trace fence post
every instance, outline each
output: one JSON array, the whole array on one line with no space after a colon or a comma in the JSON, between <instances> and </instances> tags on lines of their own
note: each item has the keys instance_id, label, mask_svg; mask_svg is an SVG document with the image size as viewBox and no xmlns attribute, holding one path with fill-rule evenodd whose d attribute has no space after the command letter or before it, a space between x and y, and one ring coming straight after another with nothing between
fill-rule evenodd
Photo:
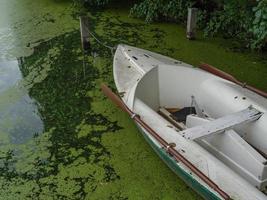
<instances>
[{"instance_id":1,"label":"fence post","mask_svg":"<svg viewBox=\"0 0 267 200\"><path fill-rule=\"evenodd\" d=\"M86 16L80 16L80 24L81 40L83 50L87 51L88 50L90 49L90 44L89 37L90 39L89 28L89 18Z\"/></svg>"},{"instance_id":2,"label":"fence post","mask_svg":"<svg viewBox=\"0 0 267 200\"><path fill-rule=\"evenodd\" d=\"M195 39L196 35L196 31L197 19L197 8L188 8L188 12L187 25L187 32L186 34L187 38L191 40L191 39Z\"/></svg>"}]
</instances>

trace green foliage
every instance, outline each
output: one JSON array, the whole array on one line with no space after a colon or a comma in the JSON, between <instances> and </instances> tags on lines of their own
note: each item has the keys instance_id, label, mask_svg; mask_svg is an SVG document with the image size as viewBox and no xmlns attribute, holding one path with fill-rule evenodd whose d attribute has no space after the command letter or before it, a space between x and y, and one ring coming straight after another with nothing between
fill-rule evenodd
<instances>
[{"instance_id":1,"label":"green foliage","mask_svg":"<svg viewBox=\"0 0 267 200\"><path fill-rule=\"evenodd\" d=\"M94 6L101 7L108 4L109 2L109 0L74 0L74 3L77 4L83 5L87 7L88 6Z\"/></svg>"},{"instance_id":2,"label":"green foliage","mask_svg":"<svg viewBox=\"0 0 267 200\"><path fill-rule=\"evenodd\" d=\"M196 7L199 9L198 16L198 27L203 30L206 37L219 35L225 38L233 38L239 40L242 47L260 50L267 48L267 0L258 0L256 1L248 0L173 0L143 0L133 6L130 12L131 15L136 17L145 19L146 22L161 21L171 21L181 23L186 23L188 8L191 7ZM102 7L113 1L111 0L74 0L74 2L87 8L98 7Z\"/></svg>"},{"instance_id":3,"label":"green foliage","mask_svg":"<svg viewBox=\"0 0 267 200\"><path fill-rule=\"evenodd\" d=\"M163 11L165 13L163 13L166 18L168 18L168 17L177 21L185 22L187 18L187 9L188 7L192 7L194 3L194 1L182 0L172 0L166 5L167 6L162 8L164 8Z\"/></svg>"},{"instance_id":4,"label":"green foliage","mask_svg":"<svg viewBox=\"0 0 267 200\"><path fill-rule=\"evenodd\" d=\"M242 0L236 1L238 0L226 0L223 5L223 9L215 11L208 22L206 27L204 31L205 31L205 35L211 35L220 34L224 37L228 38L235 37L242 39L246 36L248 28L251 23L252 16L252 12L248 9L247 8L248 2Z\"/></svg>"},{"instance_id":5,"label":"green foliage","mask_svg":"<svg viewBox=\"0 0 267 200\"><path fill-rule=\"evenodd\" d=\"M163 17L165 20L172 21L177 21L184 22L186 19L187 12L187 8L192 6L195 2L191 0L190 1L186 0L145 0L139 4L135 4L133 8L131 10L131 15L141 18L145 18L146 21L149 22L161 20Z\"/></svg>"},{"instance_id":6,"label":"green foliage","mask_svg":"<svg viewBox=\"0 0 267 200\"><path fill-rule=\"evenodd\" d=\"M251 47L254 49L259 49L263 48L267 46L267 1L265 0L259 0L257 6L253 8L254 16L255 16L251 27L249 31L253 34L253 38L251 42Z\"/></svg>"},{"instance_id":7,"label":"green foliage","mask_svg":"<svg viewBox=\"0 0 267 200\"><path fill-rule=\"evenodd\" d=\"M204 0L200 1L194 0L143 0L140 4L135 4L131 11L131 15L136 17L143 18L148 22L163 20L180 22L185 24L187 16L187 7L199 7L198 20L198 27L204 30L205 36L213 36L220 35L226 38L234 38L243 43L243 46L253 49L264 49L267 45L267 0L261 0L254 1L248 0L224 0L222 1L218 0L208 1Z\"/></svg>"}]
</instances>

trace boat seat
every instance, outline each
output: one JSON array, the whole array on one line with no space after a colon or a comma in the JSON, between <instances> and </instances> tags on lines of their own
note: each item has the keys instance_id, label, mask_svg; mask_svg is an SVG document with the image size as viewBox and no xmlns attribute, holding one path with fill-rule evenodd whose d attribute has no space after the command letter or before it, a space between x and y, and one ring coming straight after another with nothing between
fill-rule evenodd
<instances>
[{"instance_id":1,"label":"boat seat","mask_svg":"<svg viewBox=\"0 0 267 200\"><path fill-rule=\"evenodd\" d=\"M208 136L212 134L215 134L220 133L233 128L239 125L248 123L254 121L258 119L264 114L251 106L248 108L238 112L228 115L222 117L209 122L202 125L196 126L185 130L181 132L182 136L188 139L193 140L203 138Z\"/></svg>"},{"instance_id":2,"label":"boat seat","mask_svg":"<svg viewBox=\"0 0 267 200\"><path fill-rule=\"evenodd\" d=\"M177 128L180 130L182 130L186 129L186 127L184 123L182 122L180 122L173 118L173 114L168 111L167 109L162 107L162 108L159 109L159 114L160 114L167 120L171 123ZM175 112L177 112L176 110Z\"/></svg>"},{"instance_id":3,"label":"boat seat","mask_svg":"<svg viewBox=\"0 0 267 200\"><path fill-rule=\"evenodd\" d=\"M216 134L206 138L197 140L195 141L200 145L240 175L260 190L264 190L267 185L267 160L255 149L247 142L234 130L230 129L225 131L224 134ZM188 115L186 121L186 125L188 129L201 125L206 124L213 120L209 118L201 118L195 115Z\"/></svg>"}]
</instances>

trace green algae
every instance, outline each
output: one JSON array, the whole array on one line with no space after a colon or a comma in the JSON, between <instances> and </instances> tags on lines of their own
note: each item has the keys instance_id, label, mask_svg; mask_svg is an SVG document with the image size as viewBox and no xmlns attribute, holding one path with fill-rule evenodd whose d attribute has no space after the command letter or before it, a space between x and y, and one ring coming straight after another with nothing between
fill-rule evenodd
<instances>
[{"instance_id":1,"label":"green algae","mask_svg":"<svg viewBox=\"0 0 267 200\"><path fill-rule=\"evenodd\" d=\"M57 59L50 62L51 66L48 75L44 76L39 72L40 79L28 88L30 95L36 99L42 107L39 111L41 113L45 126L46 133L37 135L30 141L21 145L7 145L1 148L2 157L1 161L2 165L1 185L8 185L8 188L4 187L1 192L6 194L5 198L15 199L17 195L12 192L7 193L8 190L21 191L18 195L21 199L32 198L36 199L41 198L47 199L47 198L78 199L85 198L88 194L96 189L99 183L106 183L118 178L112 166L108 163L109 154L101 143L101 135L105 133L109 129L119 129L115 122L109 122L102 115L92 112L90 108L90 99L85 92L95 87L91 76L85 77L82 65L82 61L76 59L82 51L73 51L71 49L80 48L79 32L74 32L68 36L60 36L52 40L55 47L51 47L45 43L41 45L42 51L35 50L35 54L25 60L21 66L25 81L35 71L27 69L33 67L27 63L38 63L40 58L44 60L51 50L59 46L63 47L57 55ZM97 70L92 66L88 73L97 75ZM78 79L74 80L74 73L78 74Z\"/></svg>"},{"instance_id":2,"label":"green algae","mask_svg":"<svg viewBox=\"0 0 267 200\"><path fill-rule=\"evenodd\" d=\"M0 3L1 18L0 19L0 39L1 43L0 50L0 60L12 59L17 57L30 56L33 52L33 48L41 42L49 40L51 38L73 30L78 28L79 22L73 18L73 6L69 1L47 0L39 0L35 1L27 0L2 0Z\"/></svg>"},{"instance_id":3,"label":"green algae","mask_svg":"<svg viewBox=\"0 0 267 200\"><path fill-rule=\"evenodd\" d=\"M92 38L92 48L90 53L84 55L81 50L79 30L72 30L77 28L77 20L72 18L72 8L70 3L56 2L46 0L35 3L25 0L20 2L12 0L10 6L20 5L16 9L20 10L11 23L15 25L18 20L24 25L13 29L14 32L26 34L34 25L39 26L34 31L34 35L24 36L23 41L17 47L11 45L10 49L4 49L5 56L25 57L21 60L20 69L24 78L14 87L8 91L14 100L19 97L21 90L28 92L31 98L36 100L39 112L44 124L44 132L35 134L33 138L21 144L12 144L8 138L9 133L1 133L0 160L0 190L2 199L131 199L202 199L169 170L155 154L139 133L131 120L126 114L119 110L104 97L100 90L100 83L105 82L115 89L112 76L112 55L110 51L97 43ZM91 12L91 27L100 39L112 45L124 43L155 51L184 61L196 65L202 60L231 72L241 79L266 90L267 83L265 79L267 70L266 63L259 61L260 58L252 54L233 52L221 46L222 41L217 39L209 41L200 37L195 41L186 41L183 27L173 24L147 24L141 21L128 17L128 11L121 9L112 9L100 12ZM24 14L24 10L31 7L37 8L32 14L28 11ZM4 105L10 103L8 98L0 103ZM29 47L24 47L26 43L31 43ZM48 34L44 29L51 29Z\"/></svg>"},{"instance_id":4,"label":"green algae","mask_svg":"<svg viewBox=\"0 0 267 200\"><path fill-rule=\"evenodd\" d=\"M207 39L203 37L202 33L199 33L197 40L193 41L187 40L185 36L185 31L183 27L179 25L168 23L161 23L147 24L139 20L128 17L128 10L120 10L112 9L105 12L105 17L101 17L101 19L97 19L97 27L96 31L100 34L104 41L109 41L110 44L124 43L155 51L168 56L184 61L197 67L201 62L206 62L234 75L239 79L267 91L267 84L266 80L267 72L267 59L266 55L261 55L253 53L234 51L230 45L232 41L220 39L219 38Z\"/></svg>"}]
</instances>

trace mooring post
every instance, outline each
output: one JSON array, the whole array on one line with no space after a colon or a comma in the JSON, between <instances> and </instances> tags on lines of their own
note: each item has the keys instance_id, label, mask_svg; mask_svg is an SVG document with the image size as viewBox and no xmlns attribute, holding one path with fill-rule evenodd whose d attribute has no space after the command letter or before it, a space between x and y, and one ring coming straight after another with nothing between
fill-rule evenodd
<instances>
[{"instance_id":1,"label":"mooring post","mask_svg":"<svg viewBox=\"0 0 267 200\"><path fill-rule=\"evenodd\" d=\"M90 49L90 44L89 37L90 39L89 26L89 18L86 16L80 16L80 24L81 40L83 50L87 51L88 50Z\"/></svg>"},{"instance_id":2,"label":"mooring post","mask_svg":"<svg viewBox=\"0 0 267 200\"><path fill-rule=\"evenodd\" d=\"M187 35L186 33L187 38L191 40L191 39L195 39L196 35L196 31L197 19L197 8L188 8L188 12L187 25Z\"/></svg>"}]
</instances>

